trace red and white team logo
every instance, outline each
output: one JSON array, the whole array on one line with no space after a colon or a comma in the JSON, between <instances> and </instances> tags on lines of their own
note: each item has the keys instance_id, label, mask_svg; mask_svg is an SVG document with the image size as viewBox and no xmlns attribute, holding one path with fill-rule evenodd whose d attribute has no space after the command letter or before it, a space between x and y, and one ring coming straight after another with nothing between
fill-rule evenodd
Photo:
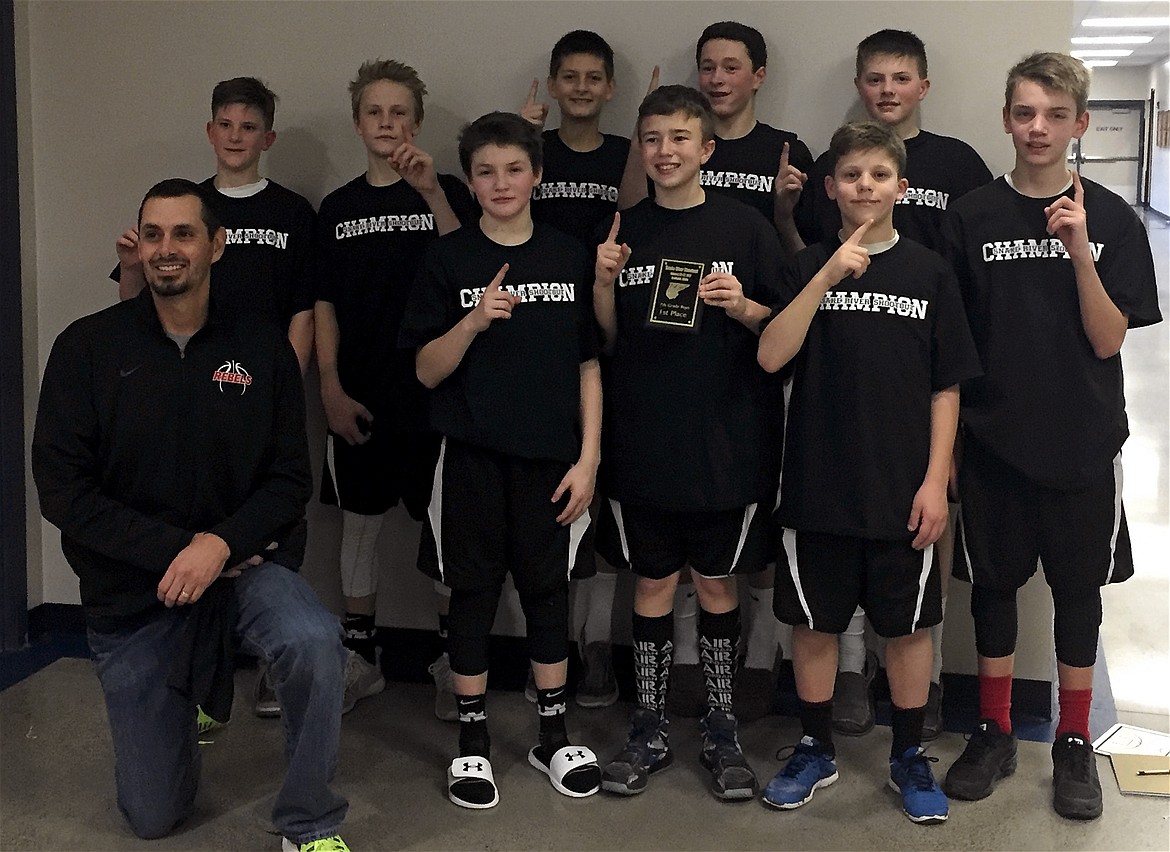
<instances>
[{"instance_id":1,"label":"red and white team logo","mask_svg":"<svg viewBox=\"0 0 1170 852\"><path fill-rule=\"evenodd\" d=\"M225 382L230 386L238 386L242 395L246 390L247 386L252 383L252 376L239 363L233 360L229 360L213 373L212 380L218 383L222 394Z\"/></svg>"}]
</instances>

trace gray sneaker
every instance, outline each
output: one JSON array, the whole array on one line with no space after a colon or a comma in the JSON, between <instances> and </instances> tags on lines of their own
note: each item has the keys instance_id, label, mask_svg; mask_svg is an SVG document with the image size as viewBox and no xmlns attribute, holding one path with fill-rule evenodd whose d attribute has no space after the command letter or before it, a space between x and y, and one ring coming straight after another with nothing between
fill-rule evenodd
<instances>
[{"instance_id":1,"label":"gray sneaker","mask_svg":"<svg viewBox=\"0 0 1170 852\"><path fill-rule=\"evenodd\" d=\"M365 658L349 649L345 675L345 689L342 708L342 714L347 713L354 708L358 700L374 696L385 690L385 681L378 666L370 664Z\"/></svg>"},{"instance_id":2,"label":"gray sneaker","mask_svg":"<svg viewBox=\"0 0 1170 852\"><path fill-rule=\"evenodd\" d=\"M878 666L876 657L867 651L863 673L845 672L838 672L834 688L832 715L833 731L848 736L861 736L867 734L875 725L875 704L871 688L871 684Z\"/></svg>"},{"instance_id":3,"label":"gray sneaker","mask_svg":"<svg viewBox=\"0 0 1170 852\"><path fill-rule=\"evenodd\" d=\"M449 722L456 722L460 719L453 689L452 673L450 668L448 655L445 651L427 668L434 681L436 690L434 710L435 715L439 720Z\"/></svg>"},{"instance_id":4,"label":"gray sneaker","mask_svg":"<svg viewBox=\"0 0 1170 852\"><path fill-rule=\"evenodd\" d=\"M586 644L582 656L582 674L575 700L578 706L585 708L599 708L613 706L620 695L613 668L611 647L609 643L599 641Z\"/></svg>"},{"instance_id":5,"label":"gray sneaker","mask_svg":"<svg viewBox=\"0 0 1170 852\"><path fill-rule=\"evenodd\" d=\"M263 718L279 717L281 713L281 707L276 695L269 668L268 663L261 663L256 679L254 693L254 712L256 716Z\"/></svg>"}]
</instances>

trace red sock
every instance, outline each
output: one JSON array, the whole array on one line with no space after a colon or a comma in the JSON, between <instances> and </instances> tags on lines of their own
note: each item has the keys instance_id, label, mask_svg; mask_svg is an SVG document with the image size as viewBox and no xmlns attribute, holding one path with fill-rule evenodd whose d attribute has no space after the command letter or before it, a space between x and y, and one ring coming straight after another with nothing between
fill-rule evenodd
<instances>
[{"instance_id":1,"label":"red sock","mask_svg":"<svg viewBox=\"0 0 1170 852\"><path fill-rule=\"evenodd\" d=\"M1092 696L1092 689L1074 690L1061 687L1058 689L1059 719L1055 736L1058 739L1065 734L1076 734L1088 741L1089 719Z\"/></svg>"},{"instance_id":2,"label":"red sock","mask_svg":"<svg viewBox=\"0 0 1170 852\"><path fill-rule=\"evenodd\" d=\"M984 719L990 719L995 721L1003 733L1010 734L1012 730L1010 715L1012 687L1012 675L995 677L979 675L979 693L980 717Z\"/></svg>"}]
</instances>

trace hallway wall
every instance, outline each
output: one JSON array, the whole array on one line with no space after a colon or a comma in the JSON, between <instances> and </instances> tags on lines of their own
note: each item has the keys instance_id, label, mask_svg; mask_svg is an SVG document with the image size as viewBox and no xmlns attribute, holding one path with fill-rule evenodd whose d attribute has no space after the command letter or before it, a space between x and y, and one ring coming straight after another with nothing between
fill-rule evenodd
<instances>
[{"instance_id":1,"label":"hallway wall","mask_svg":"<svg viewBox=\"0 0 1170 852\"><path fill-rule=\"evenodd\" d=\"M851 84L856 41L883 26L913 29L927 42L932 91L924 107L924 127L970 141L999 175L1011 164L1011 150L1000 123L1005 72L1022 55L1037 49L1068 49L1072 2L791 2L706 4L655 2L396 2L392 3L222 2L17 3L21 154L24 284L26 309L27 415L30 436L39 376L55 336L73 319L112 303L117 289L105 278L114 262L113 241L133 220L141 195L150 184L174 173L202 179L215 165L203 131L211 88L217 80L244 74L262 76L281 97L276 120L277 142L266 158L265 173L313 201L364 169L364 151L353 133L346 85L363 59L400 57L418 68L430 91L420 144L433 153L442 170L457 171L453 138L462 124L489 109L517 109L533 76L545 78L549 48L562 33L577 26L595 29L611 40L617 54L618 93L607 110L603 130L628 134L653 64L662 64L662 81L694 83L693 41L715 14L761 28L770 43L769 73L756 106L760 119L797 132L817 154L841 121L862 115ZM400 626L431 627L429 584L412 569L415 529L403 516L395 516L384 541L385 561L381 621ZM30 602L77 602L76 582L60 553L58 533L36 517L36 498L29 483ZM310 510L311 534L308 572L328 602L339 603L336 575L337 517L314 503ZM1048 634L1045 598L1032 590L1023 606L1037 618L1022 630ZM1047 651L1017 668L1021 676L1049 679ZM323 418L310 383L314 451L319 461ZM973 660L956 645L955 666L969 671ZM965 649L971 644L962 627L951 632ZM957 624L966 608L952 600Z\"/></svg>"}]
</instances>

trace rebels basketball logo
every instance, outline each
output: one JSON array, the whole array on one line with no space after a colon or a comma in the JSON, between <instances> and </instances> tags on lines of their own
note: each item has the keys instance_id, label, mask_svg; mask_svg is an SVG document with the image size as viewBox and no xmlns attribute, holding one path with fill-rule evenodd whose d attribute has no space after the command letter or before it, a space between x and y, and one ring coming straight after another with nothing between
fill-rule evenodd
<instances>
[{"instance_id":1,"label":"rebels basketball logo","mask_svg":"<svg viewBox=\"0 0 1170 852\"><path fill-rule=\"evenodd\" d=\"M229 360L213 373L212 380L218 383L222 394L225 383L231 386L238 386L241 394L245 393L247 386L252 383L252 376L237 361Z\"/></svg>"}]
</instances>

